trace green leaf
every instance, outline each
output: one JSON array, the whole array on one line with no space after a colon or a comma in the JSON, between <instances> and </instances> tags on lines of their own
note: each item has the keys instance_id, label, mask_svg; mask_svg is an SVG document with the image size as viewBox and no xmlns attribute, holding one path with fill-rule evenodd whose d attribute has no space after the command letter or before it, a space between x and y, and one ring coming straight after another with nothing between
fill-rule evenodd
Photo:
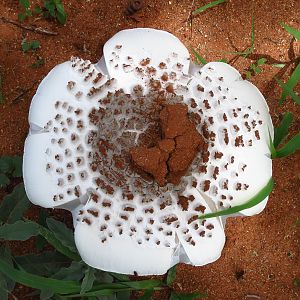
<instances>
[{"instance_id":1,"label":"green leaf","mask_svg":"<svg viewBox=\"0 0 300 300\"><path fill-rule=\"evenodd\" d=\"M179 300L179 298L177 294L178 293L172 292L171 293L169 299L170 300Z\"/></svg>"},{"instance_id":2,"label":"green leaf","mask_svg":"<svg viewBox=\"0 0 300 300\"><path fill-rule=\"evenodd\" d=\"M254 68L253 69L256 74L258 74L262 72L262 69L260 67L254 66Z\"/></svg>"},{"instance_id":3,"label":"green leaf","mask_svg":"<svg viewBox=\"0 0 300 300\"><path fill-rule=\"evenodd\" d=\"M31 43L27 42L26 38L24 38L21 43L21 45L22 51L26 53L27 52L31 49L30 44Z\"/></svg>"},{"instance_id":4,"label":"green leaf","mask_svg":"<svg viewBox=\"0 0 300 300\"><path fill-rule=\"evenodd\" d=\"M115 273L111 272L108 272L110 275L119 281L130 281L130 279L128 275Z\"/></svg>"},{"instance_id":5,"label":"green leaf","mask_svg":"<svg viewBox=\"0 0 300 300\"><path fill-rule=\"evenodd\" d=\"M8 294L7 283L3 275L1 273L0 276L0 300L8 300Z\"/></svg>"},{"instance_id":6,"label":"green leaf","mask_svg":"<svg viewBox=\"0 0 300 300\"><path fill-rule=\"evenodd\" d=\"M199 8L192 12L194 13L191 14L195 15L195 14L203 12L208 9L216 6L220 4L225 2L227 0L218 0L211 2Z\"/></svg>"},{"instance_id":7,"label":"green leaf","mask_svg":"<svg viewBox=\"0 0 300 300\"><path fill-rule=\"evenodd\" d=\"M62 25L66 23L67 17L67 15L64 9L64 7L60 0L56 0L57 17L57 19Z\"/></svg>"},{"instance_id":8,"label":"green leaf","mask_svg":"<svg viewBox=\"0 0 300 300\"><path fill-rule=\"evenodd\" d=\"M46 221L48 227L57 239L65 246L75 253L77 252L77 250L74 239L74 235L73 230L69 229L65 224L52 218L48 218Z\"/></svg>"},{"instance_id":9,"label":"green leaf","mask_svg":"<svg viewBox=\"0 0 300 300\"><path fill-rule=\"evenodd\" d=\"M41 290L40 296L40 300L47 300L52 298L54 294L54 292L52 290L44 289L45 290Z\"/></svg>"},{"instance_id":10,"label":"green leaf","mask_svg":"<svg viewBox=\"0 0 300 300\"><path fill-rule=\"evenodd\" d=\"M13 196L16 200L17 200L14 207L7 216L7 223L8 223L12 224L21 219L31 206L31 203L27 197L26 193L25 192L23 183L21 183L14 189L13 193L8 196L5 197L5 199L9 199L11 200Z\"/></svg>"},{"instance_id":11,"label":"green leaf","mask_svg":"<svg viewBox=\"0 0 300 300\"><path fill-rule=\"evenodd\" d=\"M13 167L12 176L15 177L22 177L22 171L23 157L19 156L12 156L11 159Z\"/></svg>"},{"instance_id":12,"label":"green leaf","mask_svg":"<svg viewBox=\"0 0 300 300\"><path fill-rule=\"evenodd\" d=\"M277 68L281 68L285 67L285 64L272 64L272 66Z\"/></svg>"},{"instance_id":13,"label":"green leaf","mask_svg":"<svg viewBox=\"0 0 300 300\"><path fill-rule=\"evenodd\" d=\"M65 298L69 298L84 297L92 297L105 296L109 296L113 295L118 292L122 292L127 291L132 289L128 288L114 288L116 289L110 288L104 288L102 289L98 289L100 290L88 292L84 294L74 294L65 296Z\"/></svg>"},{"instance_id":14,"label":"green leaf","mask_svg":"<svg viewBox=\"0 0 300 300\"><path fill-rule=\"evenodd\" d=\"M200 55L194 48L191 48L194 55L195 55L196 61L197 64L201 64L205 65L207 63L205 59L201 56Z\"/></svg>"},{"instance_id":15,"label":"green leaf","mask_svg":"<svg viewBox=\"0 0 300 300\"><path fill-rule=\"evenodd\" d=\"M154 295L154 290L152 289L148 290L146 290L143 295L144 296L141 296L137 299L140 300L151 300L153 293Z\"/></svg>"},{"instance_id":16,"label":"green leaf","mask_svg":"<svg viewBox=\"0 0 300 300\"><path fill-rule=\"evenodd\" d=\"M280 106L284 101L289 93L289 91L292 91L299 81L300 79L300 63L298 63L298 64L293 72L291 76L285 85L285 88L283 92L282 93L279 103Z\"/></svg>"},{"instance_id":17,"label":"green leaf","mask_svg":"<svg viewBox=\"0 0 300 300\"><path fill-rule=\"evenodd\" d=\"M40 46L40 42L36 40L33 40L28 42L26 38L24 38L21 43L21 47L23 52L25 53L31 50L33 50L33 51L39 48Z\"/></svg>"},{"instance_id":18,"label":"green leaf","mask_svg":"<svg viewBox=\"0 0 300 300\"><path fill-rule=\"evenodd\" d=\"M292 99L299 105L300 105L300 97L291 89L289 85L282 82L278 79L275 76L275 79L280 86L282 87L283 91L283 93L287 92L287 95L291 96ZM283 102L279 102L279 105L283 104L281 103Z\"/></svg>"},{"instance_id":19,"label":"green leaf","mask_svg":"<svg viewBox=\"0 0 300 300\"><path fill-rule=\"evenodd\" d=\"M141 290L146 289L146 290L150 289L151 290L155 288L157 289L163 285L162 281L156 280L144 280L140 281L122 282L117 283L103 284L99 284L95 285L91 291L83 294L75 294L66 296L67 298L71 297L90 296L108 296L113 294L117 292L121 292L135 290Z\"/></svg>"},{"instance_id":20,"label":"green leaf","mask_svg":"<svg viewBox=\"0 0 300 300\"><path fill-rule=\"evenodd\" d=\"M131 300L131 291L121 291L123 292L119 292L115 294L115 296L116 300Z\"/></svg>"},{"instance_id":21,"label":"green leaf","mask_svg":"<svg viewBox=\"0 0 300 300\"><path fill-rule=\"evenodd\" d=\"M114 277L111 276L109 272L102 271L100 270L96 270L96 271L95 275L96 279L97 282L106 283L110 283L114 282Z\"/></svg>"},{"instance_id":22,"label":"green leaf","mask_svg":"<svg viewBox=\"0 0 300 300\"><path fill-rule=\"evenodd\" d=\"M0 222L4 222L13 223L17 221L22 218L23 214L27 211L31 204L26 195L24 188L24 185L25 184L21 183L15 187L12 193L4 197L0 204Z\"/></svg>"},{"instance_id":23,"label":"green leaf","mask_svg":"<svg viewBox=\"0 0 300 300\"><path fill-rule=\"evenodd\" d=\"M15 257L16 263L25 271L36 275L49 277L56 273L60 271L63 266L71 261L63 255L55 251L47 251L40 254L29 254ZM60 279L59 277L55 279Z\"/></svg>"},{"instance_id":24,"label":"green leaf","mask_svg":"<svg viewBox=\"0 0 300 300\"><path fill-rule=\"evenodd\" d=\"M166 281L167 285L170 286L171 286L176 276L176 273L177 265L174 266L168 270Z\"/></svg>"},{"instance_id":25,"label":"green leaf","mask_svg":"<svg viewBox=\"0 0 300 300\"><path fill-rule=\"evenodd\" d=\"M289 112L286 112L284 115L282 120L280 124L277 128L274 129L274 139L273 144L276 149L278 146L284 139L288 134L288 130L293 120L293 114Z\"/></svg>"},{"instance_id":26,"label":"green leaf","mask_svg":"<svg viewBox=\"0 0 300 300\"><path fill-rule=\"evenodd\" d=\"M40 46L40 42L36 40L32 40L34 41L31 41L31 49L34 50L38 49Z\"/></svg>"},{"instance_id":27,"label":"green leaf","mask_svg":"<svg viewBox=\"0 0 300 300\"><path fill-rule=\"evenodd\" d=\"M51 0L47 0L49 1L45 1L44 6L53 18L55 18L56 17L55 10L56 7L54 2Z\"/></svg>"},{"instance_id":28,"label":"green leaf","mask_svg":"<svg viewBox=\"0 0 300 300\"><path fill-rule=\"evenodd\" d=\"M11 253L9 248L5 245L4 245L0 247L0 256L5 262L11 266L13 266L13 261ZM15 286L15 281L0 273L0 281L5 281L5 288L7 292L12 292ZM0 298L1 300L1 295Z\"/></svg>"},{"instance_id":29,"label":"green leaf","mask_svg":"<svg viewBox=\"0 0 300 300\"><path fill-rule=\"evenodd\" d=\"M18 13L18 19L21 23L22 22L26 19L26 14L22 12Z\"/></svg>"},{"instance_id":30,"label":"green leaf","mask_svg":"<svg viewBox=\"0 0 300 300\"><path fill-rule=\"evenodd\" d=\"M58 280L50 278L46 278L15 269L8 264L0 257L0 271L5 275L15 281L23 285L33 288L43 290L50 290L56 293L64 294L78 292L80 289L80 284L75 281L68 281Z\"/></svg>"},{"instance_id":31,"label":"green leaf","mask_svg":"<svg viewBox=\"0 0 300 300\"><path fill-rule=\"evenodd\" d=\"M68 267L64 267L59 270L52 276L51 277L56 279L65 280L72 280L77 281L79 282L84 276L84 264L82 261L78 262L76 261L72 261L70 265Z\"/></svg>"},{"instance_id":32,"label":"green leaf","mask_svg":"<svg viewBox=\"0 0 300 300\"><path fill-rule=\"evenodd\" d=\"M91 290L93 286L95 279L96 279L95 274L95 269L90 267L89 267L85 270L84 275L85 273L84 278L82 282L81 288L81 292L79 293L84 293Z\"/></svg>"},{"instance_id":33,"label":"green leaf","mask_svg":"<svg viewBox=\"0 0 300 300\"><path fill-rule=\"evenodd\" d=\"M288 33L292 35L299 41L300 41L300 31L295 28L291 27L287 25L282 22L280 24Z\"/></svg>"},{"instance_id":34,"label":"green leaf","mask_svg":"<svg viewBox=\"0 0 300 300\"><path fill-rule=\"evenodd\" d=\"M212 213L206 214L199 216L199 219L207 219L226 215L230 215L252 207L258 204L264 200L271 192L274 186L274 182L273 178L270 178L270 179L266 186L265 186L253 197L250 200L243 204L239 205L226 209Z\"/></svg>"},{"instance_id":35,"label":"green leaf","mask_svg":"<svg viewBox=\"0 0 300 300\"><path fill-rule=\"evenodd\" d=\"M252 73L250 71L246 71L245 76L246 74L246 79L249 80L252 78Z\"/></svg>"},{"instance_id":36,"label":"green leaf","mask_svg":"<svg viewBox=\"0 0 300 300\"><path fill-rule=\"evenodd\" d=\"M67 19L66 14L62 14L58 12L57 15L57 20L58 20L60 24L64 25L65 24Z\"/></svg>"},{"instance_id":37,"label":"green leaf","mask_svg":"<svg viewBox=\"0 0 300 300\"><path fill-rule=\"evenodd\" d=\"M23 8L28 9L30 6L30 0L19 0L19 3Z\"/></svg>"},{"instance_id":38,"label":"green leaf","mask_svg":"<svg viewBox=\"0 0 300 300\"><path fill-rule=\"evenodd\" d=\"M5 174L1 173L0 174L0 188L5 188L8 184L9 186L10 180Z\"/></svg>"},{"instance_id":39,"label":"green leaf","mask_svg":"<svg viewBox=\"0 0 300 300\"><path fill-rule=\"evenodd\" d=\"M266 63L267 59L265 58L262 58L258 59L256 63L258 66L263 65Z\"/></svg>"},{"instance_id":40,"label":"green leaf","mask_svg":"<svg viewBox=\"0 0 300 300\"><path fill-rule=\"evenodd\" d=\"M53 232L42 226L40 226L39 229L39 234L43 236L47 241L50 244L58 251L68 257L76 261L80 261L81 259L79 255L75 252L71 251L69 248L62 244L62 242L58 239L56 237Z\"/></svg>"},{"instance_id":41,"label":"green leaf","mask_svg":"<svg viewBox=\"0 0 300 300\"><path fill-rule=\"evenodd\" d=\"M22 175L22 157L16 156L1 156L0 159L0 172L3 173L10 175L14 177L21 177Z\"/></svg>"},{"instance_id":42,"label":"green leaf","mask_svg":"<svg viewBox=\"0 0 300 300\"><path fill-rule=\"evenodd\" d=\"M300 287L300 279L299 278L295 278L293 281L294 286L299 287Z\"/></svg>"},{"instance_id":43,"label":"green leaf","mask_svg":"<svg viewBox=\"0 0 300 300\"><path fill-rule=\"evenodd\" d=\"M163 284L162 281L158 280L154 280L150 279L151 280L134 281L122 282L123 284L124 285L138 290L143 289L152 289L156 287L160 286Z\"/></svg>"},{"instance_id":44,"label":"green leaf","mask_svg":"<svg viewBox=\"0 0 300 300\"><path fill-rule=\"evenodd\" d=\"M21 240L19 241L24 241L28 239L33 236L36 236L38 233L39 225L33 222L29 221L18 221L12 224L5 224L1 226L0 227L0 239L2 239L12 241Z\"/></svg>"},{"instance_id":45,"label":"green leaf","mask_svg":"<svg viewBox=\"0 0 300 300\"><path fill-rule=\"evenodd\" d=\"M297 134L283 146L278 150L277 149L275 158L278 158L285 157L294 153L295 152L300 149L300 132Z\"/></svg>"},{"instance_id":46,"label":"green leaf","mask_svg":"<svg viewBox=\"0 0 300 300\"><path fill-rule=\"evenodd\" d=\"M41 14L42 12L42 11L41 7L37 6L35 6L34 11L35 14Z\"/></svg>"},{"instance_id":47,"label":"green leaf","mask_svg":"<svg viewBox=\"0 0 300 300\"><path fill-rule=\"evenodd\" d=\"M41 208L39 214L38 224L42 225L43 227L47 227L46 220L49 216L49 214L47 210L43 208ZM47 241L40 235L36 237L35 245L38 251L42 250L47 244Z\"/></svg>"},{"instance_id":48,"label":"green leaf","mask_svg":"<svg viewBox=\"0 0 300 300\"><path fill-rule=\"evenodd\" d=\"M36 62L30 65L32 68L38 68L44 65L45 65L45 59L40 57L37 57L37 58Z\"/></svg>"}]
</instances>

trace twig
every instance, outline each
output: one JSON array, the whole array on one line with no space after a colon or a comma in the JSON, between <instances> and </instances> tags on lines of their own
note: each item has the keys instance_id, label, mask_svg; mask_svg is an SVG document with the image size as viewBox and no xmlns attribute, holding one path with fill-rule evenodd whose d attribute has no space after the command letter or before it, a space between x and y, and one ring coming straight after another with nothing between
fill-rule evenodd
<instances>
[{"instance_id":1,"label":"twig","mask_svg":"<svg viewBox=\"0 0 300 300\"><path fill-rule=\"evenodd\" d=\"M192 39L193 29L193 17L192 13L193 13L194 4L195 0L192 0L192 2L189 16L188 20L190 23L190 39Z\"/></svg>"},{"instance_id":2,"label":"twig","mask_svg":"<svg viewBox=\"0 0 300 300\"><path fill-rule=\"evenodd\" d=\"M257 295L252 294L248 294L244 297L247 298L260 299L261 299L261 297Z\"/></svg>"},{"instance_id":3,"label":"twig","mask_svg":"<svg viewBox=\"0 0 300 300\"><path fill-rule=\"evenodd\" d=\"M58 33L56 32L51 31L43 28L30 25L28 25L22 24L14 20L9 19L1 16L0 18L3 22L12 24L20 28L31 31L35 32L39 34L42 34L54 36L58 35Z\"/></svg>"},{"instance_id":4,"label":"twig","mask_svg":"<svg viewBox=\"0 0 300 300\"><path fill-rule=\"evenodd\" d=\"M32 87L26 88L28 89L23 89L17 96L12 99L11 103L13 104L17 103L20 99L32 89L37 82L36 80L31 86Z\"/></svg>"}]
</instances>

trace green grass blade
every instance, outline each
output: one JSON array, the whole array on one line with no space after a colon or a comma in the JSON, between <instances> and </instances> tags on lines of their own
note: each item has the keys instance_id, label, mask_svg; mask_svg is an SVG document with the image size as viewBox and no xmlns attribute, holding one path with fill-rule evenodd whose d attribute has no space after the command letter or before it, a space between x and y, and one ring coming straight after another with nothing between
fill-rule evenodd
<instances>
[{"instance_id":1,"label":"green grass blade","mask_svg":"<svg viewBox=\"0 0 300 300\"><path fill-rule=\"evenodd\" d=\"M132 281L130 281L122 282L123 285L136 289L152 289L156 287L161 286L163 283L159 280L153 280L149 279L151 280Z\"/></svg>"},{"instance_id":2,"label":"green grass blade","mask_svg":"<svg viewBox=\"0 0 300 300\"><path fill-rule=\"evenodd\" d=\"M211 2L197 9L192 13L193 15L203 12L208 9L216 6L222 3L226 2L226 0L217 0L212 2Z\"/></svg>"},{"instance_id":3,"label":"green grass blade","mask_svg":"<svg viewBox=\"0 0 300 300\"><path fill-rule=\"evenodd\" d=\"M276 158L276 150L273 143L270 132L268 132L269 134L269 148L271 155L272 160L274 158Z\"/></svg>"},{"instance_id":4,"label":"green grass blade","mask_svg":"<svg viewBox=\"0 0 300 300\"><path fill-rule=\"evenodd\" d=\"M289 91L293 91L294 87L296 86L300 79L300 63L298 63L297 67L296 67L291 76L285 85L285 88L282 93L279 103L280 106L284 101L289 93Z\"/></svg>"},{"instance_id":5,"label":"green grass blade","mask_svg":"<svg viewBox=\"0 0 300 300\"><path fill-rule=\"evenodd\" d=\"M255 196L245 203L240 205L235 206L224 210L199 216L199 219L207 219L221 216L230 215L252 207L258 204L264 200L271 192L274 186L274 181L272 177L267 184L267 185L262 188Z\"/></svg>"},{"instance_id":6,"label":"green grass blade","mask_svg":"<svg viewBox=\"0 0 300 300\"><path fill-rule=\"evenodd\" d=\"M158 280L142 280L140 281L136 281L112 283L104 283L95 285L91 291L81 294L77 294L67 295L66 298L81 297L104 296L111 295L117 292L137 290L146 290L153 289L157 290L162 288L163 282Z\"/></svg>"},{"instance_id":7,"label":"green grass blade","mask_svg":"<svg viewBox=\"0 0 300 300\"><path fill-rule=\"evenodd\" d=\"M196 60L197 65L198 64L202 64L205 65L207 63L205 59L193 48L192 47L192 51L195 56Z\"/></svg>"},{"instance_id":8,"label":"green grass blade","mask_svg":"<svg viewBox=\"0 0 300 300\"><path fill-rule=\"evenodd\" d=\"M274 129L274 139L273 144L276 149L278 146L288 134L288 129L290 126L293 120L293 114L289 112L286 112L284 115L282 120L280 124L277 128Z\"/></svg>"},{"instance_id":9,"label":"green grass blade","mask_svg":"<svg viewBox=\"0 0 300 300\"><path fill-rule=\"evenodd\" d=\"M300 105L300 97L288 86L289 85L282 82L278 79L275 76L275 79L277 82L282 88L284 93L287 93L287 95L291 96L292 99L299 105ZM283 102L279 102L279 105L283 104L281 103Z\"/></svg>"},{"instance_id":10,"label":"green grass blade","mask_svg":"<svg viewBox=\"0 0 300 300\"><path fill-rule=\"evenodd\" d=\"M50 290L56 293L64 294L71 293L75 293L80 291L80 283L73 281L65 281L48 278L43 277L32 274L16 269L12 267L8 264L0 257L0 272L15 281L26 286L37 289L44 290Z\"/></svg>"},{"instance_id":11,"label":"green grass blade","mask_svg":"<svg viewBox=\"0 0 300 300\"><path fill-rule=\"evenodd\" d=\"M39 225L33 222L29 221L21 221L21 220L11 224L5 224L1 226L0 227L0 239L2 239L12 241L24 241L30 238L30 237L38 235Z\"/></svg>"},{"instance_id":12,"label":"green grass blade","mask_svg":"<svg viewBox=\"0 0 300 300\"><path fill-rule=\"evenodd\" d=\"M293 36L299 41L300 41L300 31L295 28L291 27L287 25L282 22L280 24L287 32Z\"/></svg>"},{"instance_id":13,"label":"green grass blade","mask_svg":"<svg viewBox=\"0 0 300 300\"><path fill-rule=\"evenodd\" d=\"M106 296L110 296L118 292L131 291L134 289L125 287L123 288L114 288L116 289L106 288L100 289L96 291L93 291L82 294L74 294L65 296L65 298L70 298L85 297L89 297Z\"/></svg>"},{"instance_id":14,"label":"green grass blade","mask_svg":"<svg viewBox=\"0 0 300 300\"><path fill-rule=\"evenodd\" d=\"M290 141L286 143L283 147L276 151L276 158L286 157L287 156L292 154L298 150L300 149L300 132L294 136Z\"/></svg>"}]
</instances>

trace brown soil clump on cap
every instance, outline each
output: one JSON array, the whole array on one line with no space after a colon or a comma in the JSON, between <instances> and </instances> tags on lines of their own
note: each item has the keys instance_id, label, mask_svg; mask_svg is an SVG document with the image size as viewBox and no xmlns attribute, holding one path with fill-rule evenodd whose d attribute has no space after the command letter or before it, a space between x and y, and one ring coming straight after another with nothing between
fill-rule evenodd
<instances>
[{"instance_id":1,"label":"brown soil clump on cap","mask_svg":"<svg viewBox=\"0 0 300 300\"><path fill-rule=\"evenodd\" d=\"M160 111L160 123L162 135L161 139L157 141L155 146L151 147L141 146L135 147L130 150L130 153L133 164L141 171L151 174L159 185L162 186L168 183L178 185L182 176L186 173L187 169L194 159L199 150L204 147L205 142L193 123L189 120L188 113L188 107L183 104L168 104Z\"/></svg>"}]
</instances>

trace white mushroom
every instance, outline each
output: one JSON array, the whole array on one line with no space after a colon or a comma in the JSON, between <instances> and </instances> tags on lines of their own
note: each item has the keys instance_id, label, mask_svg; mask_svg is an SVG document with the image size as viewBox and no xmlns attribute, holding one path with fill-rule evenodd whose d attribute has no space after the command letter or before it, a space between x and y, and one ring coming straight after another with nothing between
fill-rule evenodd
<instances>
[{"instance_id":1,"label":"white mushroom","mask_svg":"<svg viewBox=\"0 0 300 300\"><path fill-rule=\"evenodd\" d=\"M54 68L41 83L32 101L29 114L30 131L25 143L24 156L24 179L27 195L32 202L44 207L56 207L72 210L74 220L76 245L83 260L91 266L104 270L129 274L137 273L141 275L162 274L175 264L183 262L198 266L213 262L219 258L225 241L224 229L220 218L198 220L199 215L244 203L256 194L270 180L272 168L268 145L269 133L273 136L273 127L265 100L257 88L247 81L242 80L240 74L231 66L219 62L209 63L202 67L191 63L188 51L178 39L167 32L151 29L133 29L119 32L105 44L103 57L96 65L78 58L74 58ZM198 153L178 185L169 184L160 186L152 180L139 175L128 160L129 149L138 145L153 124L154 116L148 113L158 97L163 97L169 103L186 103L189 111L198 121L195 126L205 139L207 147ZM246 215L258 214L266 204L266 198L261 204L241 212Z\"/></svg>"}]
</instances>

